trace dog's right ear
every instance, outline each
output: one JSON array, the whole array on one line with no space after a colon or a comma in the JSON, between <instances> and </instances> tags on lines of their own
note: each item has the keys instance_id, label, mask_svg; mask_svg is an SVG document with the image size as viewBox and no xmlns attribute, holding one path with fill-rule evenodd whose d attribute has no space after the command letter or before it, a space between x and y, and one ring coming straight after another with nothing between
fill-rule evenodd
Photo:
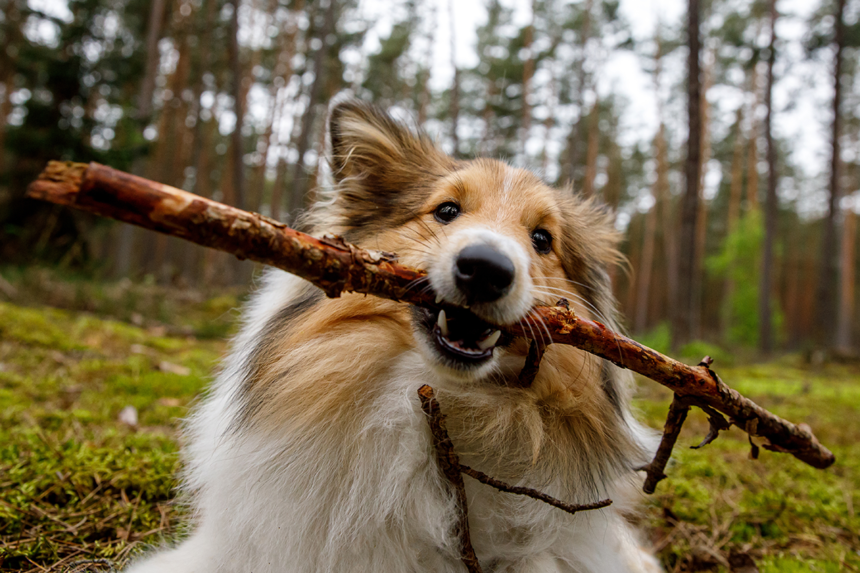
<instances>
[{"instance_id":1,"label":"dog's right ear","mask_svg":"<svg viewBox=\"0 0 860 573\"><path fill-rule=\"evenodd\" d=\"M398 176L395 171L408 169L412 166L420 166L422 171L427 169L428 163L435 164L443 160L451 161L425 135L416 133L394 119L384 111L370 104L352 98L338 103L330 110L328 126L331 144L330 164L335 181L339 183L347 178L380 178L379 183L384 183L384 177Z\"/></svg>"},{"instance_id":2,"label":"dog's right ear","mask_svg":"<svg viewBox=\"0 0 860 573\"><path fill-rule=\"evenodd\" d=\"M388 222L399 213L410 212L423 200L422 191L429 193L430 183L455 169L455 161L438 149L427 136L413 131L375 106L353 99L336 103L330 110L328 126L331 148L329 160L334 181L337 189L336 200L350 227L374 226L373 219L388 218Z\"/></svg>"}]
</instances>

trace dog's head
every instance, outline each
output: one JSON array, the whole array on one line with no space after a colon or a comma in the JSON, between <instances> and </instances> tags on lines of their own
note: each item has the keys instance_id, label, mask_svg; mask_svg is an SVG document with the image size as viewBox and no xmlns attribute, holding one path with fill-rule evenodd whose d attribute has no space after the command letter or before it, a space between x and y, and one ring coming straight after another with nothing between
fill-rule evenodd
<instances>
[{"instance_id":1,"label":"dog's head","mask_svg":"<svg viewBox=\"0 0 860 573\"><path fill-rule=\"evenodd\" d=\"M428 280L413 287L428 290L461 310L445 312L414 309L413 323L419 348L430 365L448 377L477 380L492 373L505 353L523 353L524 346L500 331L497 326L516 324L537 304L555 304L560 298L568 299L578 313L613 324L614 310L606 269L617 261L617 236L604 209L592 201L547 186L531 173L488 158L461 162L445 154L424 135L410 129L374 107L355 101L343 101L332 108L329 121L330 161L335 189L329 205L317 212L317 224L367 248L399 253L402 263L427 270ZM540 340L544 333L535 331L534 338Z\"/></svg>"}]
</instances>

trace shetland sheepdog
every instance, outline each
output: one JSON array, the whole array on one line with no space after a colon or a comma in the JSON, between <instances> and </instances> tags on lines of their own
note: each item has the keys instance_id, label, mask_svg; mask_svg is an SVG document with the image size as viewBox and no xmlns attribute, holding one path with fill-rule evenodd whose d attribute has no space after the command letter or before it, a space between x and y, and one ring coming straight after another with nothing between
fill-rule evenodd
<instances>
[{"instance_id":1,"label":"shetland sheepdog","mask_svg":"<svg viewBox=\"0 0 860 573\"><path fill-rule=\"evenodd\" d=\"M175 546L159 549L130 565L128 573L315 573L462 572L454 497L435 460L428 426L416 390L426 383L435 389L455 448L465 464L508 483L535 488L570 503L588 503L609 497L613 506L572 516L531 498L504 493L465 477L472 543L486 572L660 572L629 518L636 508L637 473L655 447L654 436L636 422L630 411L631 377L611 364L570 346L549 345L533 383L525 389L516 383L530 344L497 328L520 322L532 306L567 299L576 313L619 328L607 270L619 261L618 236L604 207L567 189L552 189L532 173L492 159L459 160L446 155L427 136L367 104L346 99L329 110L328 139L331 188L305 219L312 232L338 234L360 247L399 254L401 263L428 271L426 282L417 285L461 310L444 313L353 293L329 300L311 284L281 271L268 271L244 312L244 324L213 387L186 425L183 493L190 506L188 535ZM534 339L547 336L536 328Z\"/></svg>"}]
</instances>

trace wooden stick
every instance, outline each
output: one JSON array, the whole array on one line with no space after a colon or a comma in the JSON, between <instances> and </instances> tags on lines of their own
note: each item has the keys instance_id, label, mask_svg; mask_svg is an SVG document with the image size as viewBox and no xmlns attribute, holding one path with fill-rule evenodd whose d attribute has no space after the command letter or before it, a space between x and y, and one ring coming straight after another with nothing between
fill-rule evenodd
<instances>
[{"instance_id":1,"label":"wooden stick","mask_svg":"<svg viewBox=\"0 0 860 573\"><path fill-rule=\"evenodd\" d=\"M469 573L483 573L472 545L469 529L467 504L464 481L461 474L462 470L445 426L445 417L441 411L433 389L427 385L423 385L418 391L421 407L427 417L433 439L437 462L443 474L454 489L458 510L458 522L456 526L456 533L460 540L460 556L462 561Z\"/></svg>"},{"instance_id":2,"label":"wooden stick","mask_svg":"<svg viewBox=\"0 0 860 573\"><path fill-rule=\"evenodd\" d=\"M446 307L435 303L435 294L415 287L426 273L397 264L395 255L367 251L348 244L339 238L314 238L261 215L247 212L98 164L51 162L40 176L28 189L28 196L80 209L179 237L290 272L308 280L333 297L343 292L365 293L433 308ZM820 444L808 427L795 425L769 412L725 385L707 365L689 366L663 355L605 327L601 323L577 317L570 308L557 307L535 307L521 323L503 328L514 336L529 337L529 327L549 333L553 342L575 346L656 381L682 397L689 397L727 416L731 422L753 436L768 439L767 449L787 453L816 468L827 468L836 461L831 451Z\"/></svg>"},{"instance_id":3,"label":"wooden stick","mask_svg":"<svg viewBox=\"0 0 860 573\"><path fill-rule=\"evenodd\" d=\"M658 482L666 478L664 471L688 413L691 406L684 399L676 394L672 401L664 428L664 432L660 444L653 460L642 469L646 472L646 479L643 486L643 492L653 494Z\"/></svg>"}]
</instances>

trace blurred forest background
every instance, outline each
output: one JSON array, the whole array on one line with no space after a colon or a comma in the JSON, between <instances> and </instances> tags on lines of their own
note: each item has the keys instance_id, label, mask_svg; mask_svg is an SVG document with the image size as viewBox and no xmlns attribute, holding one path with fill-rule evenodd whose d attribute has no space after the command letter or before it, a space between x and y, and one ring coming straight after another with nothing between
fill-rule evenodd
<instances>
[{"instance_id":1,"label":"blurred forest background","mask_svg":"<svg viewBox=\"0 0 860 573\"><path fill-rule=\"evenodd\" d=\"M760 351L825 349L856 355L860 341L855 274L857 264L855 196L860 188L860 0L811 0L816 6L797 15L784 0L689 0L678 18L660 21L649 38L636 37L617 0L484 0L485 16L478 24L474 66L451 56L449 79L434 78L434 46L444 39L458 53L453 0L376 2L353 0L0 0L0 273L39 263L106 280L124 277L190 288L248 284L250 269L196 246L22 198L26 187L50 159L97 161L288 222L309 203L325 171L321 156L327 102L343 89L386 107L424 127L446 150L460 157L493 155L536 170L552 185L572 181L575 192L598 196L616 213L630 267L613 272L616 292L630 329L647 344L676 349L694 342ZM648 74L653 129L644 135L622 119L636 101L601 81L601 70L621 52ZM827 142L826 153L811 154L806 137L781 137L797 98L813 93L821 112L810 117ZM772 94L794 72L787 99L774 106Z\"/></svg>"}]
</instances>

